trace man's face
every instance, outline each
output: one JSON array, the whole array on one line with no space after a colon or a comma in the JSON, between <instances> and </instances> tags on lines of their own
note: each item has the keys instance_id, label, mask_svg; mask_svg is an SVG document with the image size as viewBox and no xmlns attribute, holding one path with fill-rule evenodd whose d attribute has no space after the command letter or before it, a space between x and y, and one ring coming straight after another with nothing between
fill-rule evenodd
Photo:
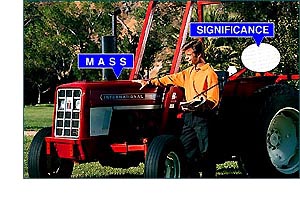
<instances>
[{"instance_id":1,"label":"man's face","mask_svg":"<svg viewBox=\"0 0 300 202\"><path fill-rule=\"evenodd\" d=\"M185 53L185 59L191 66L191 64L195 64L199 63L199 58L194 52L192 48L187 49L184 53Z\"/></svg>"}]
</instances>

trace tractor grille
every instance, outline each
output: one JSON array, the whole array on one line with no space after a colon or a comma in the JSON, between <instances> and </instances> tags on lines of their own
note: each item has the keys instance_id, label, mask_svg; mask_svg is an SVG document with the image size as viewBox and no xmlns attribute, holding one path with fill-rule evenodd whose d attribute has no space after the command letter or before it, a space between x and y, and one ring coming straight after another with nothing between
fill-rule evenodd
<instances>
[{"instance_id":1,"label":"tractor grille","mask_svg":"<svg viewBox=\"0 0 300 202\"><path fill-rule=\"evenodd\" d=\"M77 138L79 134L80 122L80 117L81 95L82 93L80 89L59 89L57 93L57 100L55 120L55 136L58 137L66 137Z\"/></svg>"}]
</instances>

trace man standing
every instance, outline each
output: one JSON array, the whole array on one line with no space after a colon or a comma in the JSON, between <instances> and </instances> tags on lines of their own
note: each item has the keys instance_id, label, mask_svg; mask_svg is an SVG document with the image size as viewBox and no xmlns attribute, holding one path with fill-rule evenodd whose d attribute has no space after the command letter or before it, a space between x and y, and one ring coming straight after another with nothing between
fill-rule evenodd
<instances>
[{"instance_id":1,"label":"man standing","mask_svg":"<svg viewBox=\"0 0 300 202\"><path fill-rule=\"evenodd\" d=\"M198 168L199 160L207 159L208 139L208 129L209 119L212 113L212 110L218 105L219 99L218 76L206 61L205 63L204 54L204 49L200 41L191 41L183 46L182 50L185 54L185 58L191 66L188 68L178 73L162 77L149 80L140 80L139 82L142 86L141 88L148 84L159 86L176 85L184 88L185 92L185 97L188 102L192 100L201 94L206 98L206 101L195 110L191 111L185 111L183 114L184 123L181 136L180 138L184 147L187 160L187 164L189 175L189 177L199 177ZM212 177L210 176L202 176L205 177Z\"/></svg>"}]
</instances>

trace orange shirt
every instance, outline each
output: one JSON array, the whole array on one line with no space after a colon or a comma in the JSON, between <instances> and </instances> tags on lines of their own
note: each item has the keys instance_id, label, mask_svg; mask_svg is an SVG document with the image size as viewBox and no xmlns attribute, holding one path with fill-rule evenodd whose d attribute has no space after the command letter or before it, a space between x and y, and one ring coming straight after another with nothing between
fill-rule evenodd
<instances>
[{"instance_id":1,"label":"orange shirt","mask_svg":"<svg viewBox=\"0 0 300 202\"><path fill-rule=\"evenodd\" d=\"M197 71L193 66L186 69L178 73L170 75L165 76L160 78L152 79L151 82L152 84L157 86L160 85L169 85L167 84L176 85L185 88L185 96L187 101L191 100L197 95L201 93L207 89L215 85L217 85L203 94L206 98L214 103L214 107L218 105L219 99L219 88L217 84L218 82L218 76L210 66L208 63L200 67L197 66Z\"/></svg>"}]
</instances>

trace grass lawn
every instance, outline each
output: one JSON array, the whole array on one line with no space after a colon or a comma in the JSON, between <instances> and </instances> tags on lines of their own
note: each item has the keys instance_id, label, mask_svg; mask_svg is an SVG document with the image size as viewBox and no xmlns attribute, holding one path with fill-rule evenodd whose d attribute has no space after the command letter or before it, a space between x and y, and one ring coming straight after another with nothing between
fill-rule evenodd
<instances>
[{"instance_id":1,"label":"grass lawn","mask_svg":"<svg viewBox=\"0 0 300 202\"><path fill-rule=\"evenodd\" d=\"M41 105L37 106L25 106L24 109L24 130L38 130L44 127L47 127L52 125L52 121L53 111L54 109L53 105Z\"/></svg>"}]
</instances>

